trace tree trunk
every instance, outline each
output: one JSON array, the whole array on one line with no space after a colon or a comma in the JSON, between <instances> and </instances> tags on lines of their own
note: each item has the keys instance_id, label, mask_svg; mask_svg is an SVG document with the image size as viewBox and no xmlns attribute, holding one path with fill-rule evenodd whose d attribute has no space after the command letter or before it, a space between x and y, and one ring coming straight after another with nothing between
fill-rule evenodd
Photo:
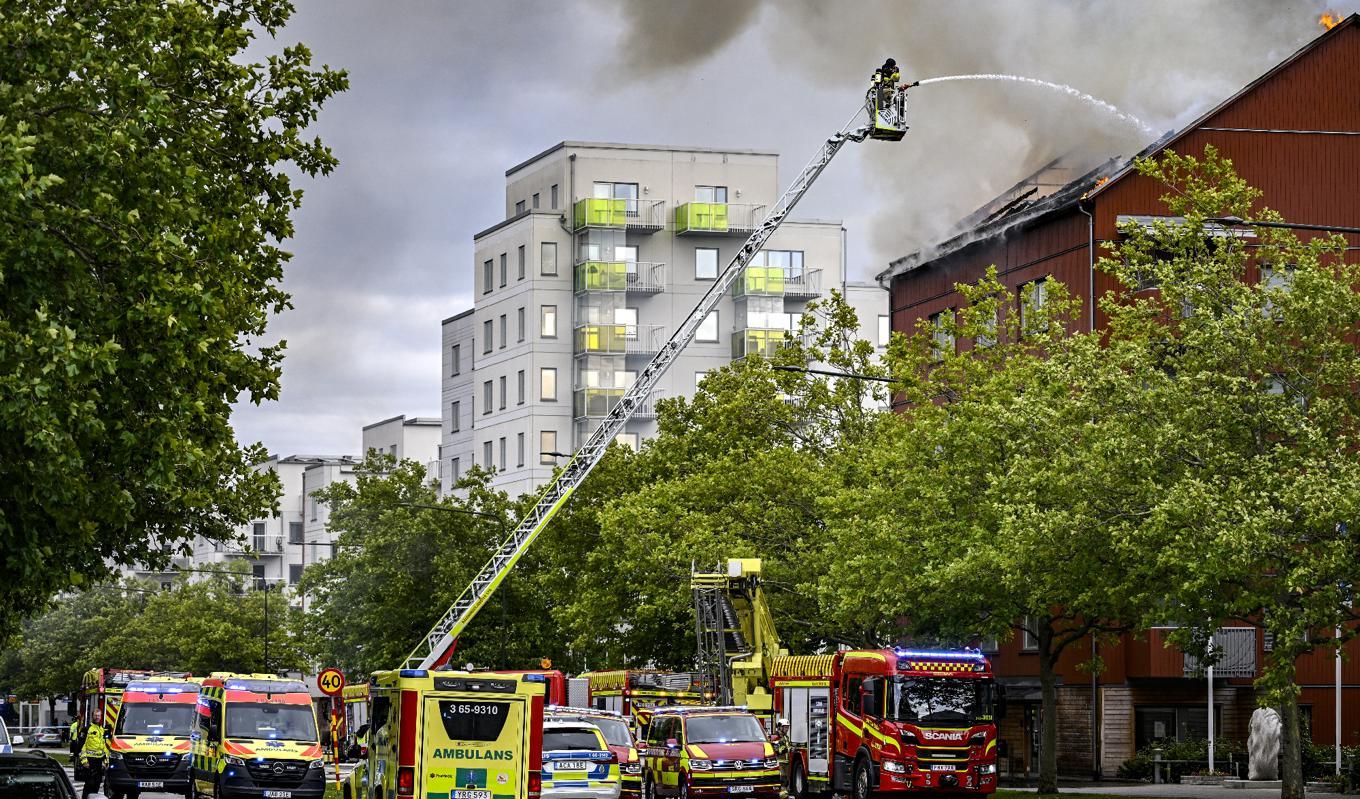
<instances>
[{"instance_id":1,"label":"tree trunk","mask_svg":"<svg viewBox=\"0 0 1360 799\"><path fill-rule=\"evenodd\" d=\"M1292 696L1278 708L1282 725L1281 754L1281 778L1282 782L1281 799L1304 799L1304 788L1301 757L1301 739L1299 727L1299 714L1297 702Z\"/></svg>"},{"instance_id":2,"label":"tree trunk","mask_svg":"<svg viewBox=\"0 0 1360 799\"><path fill-rule=\"evenodd\" d=\"M1042 698L1041 705L1041 733L1038 793L1058 793L1056 769L1056 751L1057 729L1055 658L1052 653L1052 632L1050 624L1043 623L1038 631L1040 677Z\"/></svg>"}]
</instances>

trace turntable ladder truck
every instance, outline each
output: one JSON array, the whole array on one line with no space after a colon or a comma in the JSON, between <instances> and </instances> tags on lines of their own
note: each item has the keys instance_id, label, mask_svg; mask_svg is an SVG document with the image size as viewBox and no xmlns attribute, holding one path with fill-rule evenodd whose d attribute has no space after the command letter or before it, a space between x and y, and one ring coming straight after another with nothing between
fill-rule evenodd
<instances>
[{"instance_id":1,"label":"turntable ladder truck","mask_svg":"<svg viewBox=\"0 0 1360 799\"><path fill-rule=\"evenodd\" d=\"M789 186L704 295L602 421L551 482L543 489L534 505L459 596L404 661L406 669L433 669L445 666L452 656L457 639L527 550L602 458L607 448L695 336L697 329L731 286L845 144L870 138L891 141L901 140L906 130L903 107L900 99L881 109L873 91L867 101L841 129L829 137ZM867 111L868 123L856 124Z\"/></svg>"}]
</instances>

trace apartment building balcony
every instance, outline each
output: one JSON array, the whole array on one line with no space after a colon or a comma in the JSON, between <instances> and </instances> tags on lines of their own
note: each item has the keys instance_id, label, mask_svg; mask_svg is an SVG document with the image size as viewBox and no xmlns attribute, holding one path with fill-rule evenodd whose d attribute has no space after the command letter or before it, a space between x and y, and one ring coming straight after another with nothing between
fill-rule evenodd
<instances>
[{"instance_id":1,"label":"apartment building balcony","mask_svg":"<svg viewBox=\"0 0 1360 799\"><path fill-rule=\"evenodd\" d=\"M586 324L576 327L575 352L577 357L593 355L648 355L656 353L668 338L664 326L617 324Z\"/></svg>"},{"instance_id":2,"label":"apartment building balcony","mask_svg":"<svg viewBox=\"0 0 1360 799\"><path fill-rule=\"evenodd\" d=\"M578 263L575 268L574 292L600 291L627 292L653 294L663 292L666 286L665 263L587 260Z\"/></svg>"},{"instance_id":3,"label":"apartment building balcony","mask_svg":"<svg viewBox=\"0 0 1360 799\"><path fill-rule=\"evenodd\" d=\"M1128 676L1134 678L1181 678L1201 675L1199 659L1168 643L1175 628L1158 627L1148 631L1146 641L1129 641ZM1218 659L1214 665L1216 677L1257 677L1257 632L1255 627L1222 627L1214 633L1213 640Z\"/></svg>"},{"instance_id":4,"label":"apartment building balcony","mask_svg":"<svg viewBox=\"0 0 1360 799\"><path fill-rule=\"evenodd\" d=\"M700 202L689 202L676 207L674 217L676 235L707 234L726 234L749 235L765 217L765 205Z\"/></svg>"},{"instance_id":5,"label":"apartment building balcony","mask_svg":"<svg viewBox=\"0 0 1360 799\"><path fill-rule=\"evenodd\" d=\"M823 270L817 269L810 270L790 270L785 273L784 284L784 296L793 299L814 299L822 296L822 284Z\"/></svg>"},{"instance_id":6,"label":"apartment building balcony","mask_svg":"<svg viewBox=\"0 0 1360 799\"><path fill-rule=\"evenodd\" d=\"M664 201L627 199L586 198L577 201L573 208L573 233L590 228L629 230L645 233L655 232L664 228L666 218Z\"/></svg>"},{"instance_id":7,"label":"apartment building balcony","mask_svg":"<svg viewBox=\"0 0 1360 799\"><path fill-rule=\"evenodd\" d=\"M605 417L626 393L626 388L577 388L574 393L573 411L576 420ZM661 390L654 390L641 400L633 415L634 419L656 419L656 402L665 395Z\"/></svg>"},{"instance_id":8,"label":"apartment building balcony","mask_svg":"<svg viewBox=\"0 0 1360 799\"><path fill-rule=\"evenodd\" d=\"M822 270L789 269L784 267L758 266L748 266L743 271L742 277L733 283L732 293L735 299L756 296L777 296L795 299L809 299L819 297L821 293Z\"/></svg>"},{"instance_id":9,"label":"apartment building balcony","mask_svg":"<svg viewBox=\"0 0 1360 799\"><path fill-rule=\"evenodd\" d=\"M732 359L739 359L755 355L770 357L774 352L790 343L788 330L778 329L747 328L735 331L732 336Z\"/></svg>"}]
</instances>

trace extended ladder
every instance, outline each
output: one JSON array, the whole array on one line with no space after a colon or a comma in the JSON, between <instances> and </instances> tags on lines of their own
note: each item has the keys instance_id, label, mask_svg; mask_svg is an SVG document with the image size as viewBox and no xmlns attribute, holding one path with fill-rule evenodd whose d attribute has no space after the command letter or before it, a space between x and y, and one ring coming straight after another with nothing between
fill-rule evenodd
<instances>
[{"instance_id":1,"label":"extended ladder","mask_svg":"<svg viewBox=\"0 0 1360 799\"><path fill-rule=\"evenodd\" d=\"M829 138L794 180L693 309L583 445L575 453L553 481L545 487L532 508L405 661L405 668L429 669L444 665L452 655L456 640L534 541L600 460L610 444L696 334L699 325L717 305L742 270L760 250L847 141L861 142L871 133L872 125L853 127L864 109L860 109L840 130Z\"/></svg>"}]
</instances>

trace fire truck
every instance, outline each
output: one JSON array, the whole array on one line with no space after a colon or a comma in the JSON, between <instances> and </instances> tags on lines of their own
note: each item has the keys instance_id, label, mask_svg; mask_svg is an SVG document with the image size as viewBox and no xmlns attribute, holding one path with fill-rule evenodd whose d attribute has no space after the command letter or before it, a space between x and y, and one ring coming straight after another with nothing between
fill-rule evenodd
<instances>
[{"instance_id":1,"label":"fire truck","mask_svg":"<svg viewBox=\"0 0 1360 799\"><path fill-rule=\"evenodd\" d=\"M139 670L108 668L94 668L83 674L81 688L72 714L77 718L79 725L77 736L84 736L90 723L101 724L107 723L111 728L116 728L124 693L129 683L154 677L182 679L188 678L189 674L181 672L156 672L149 670Z\"/></svg>"},{"instance_id":2,"label":"fire truck","mask_svg":"<svg viewBox=\"0 0 1360 799\"><path fill-rule=\"evenodd\" d=\"M929 650L885 649L840 651L832 655L777 657L770 664L770 686L775 695L776 717L789 745L788 782L791 799L827 792L850 792L855 799L890 793L986 794L995 793L998 695L989 661L979 652L971 650Z\"/></svg>"},{"instance_id":3,"label":"fire truck","mask_svg":"<svg viewBox=\"0 0 1360 799\"><path fill-rule=\"evenodd\" d=\"M588 706L595 709L612 711L632 721L636 730L645 730L654 709L673 705L699 705L711 702L713 695L706 696L699 686L699 674L689 672L674 673L650 670L615 670L585 673L579 676L588 680Z\"/></svg>"}]
</instances>

